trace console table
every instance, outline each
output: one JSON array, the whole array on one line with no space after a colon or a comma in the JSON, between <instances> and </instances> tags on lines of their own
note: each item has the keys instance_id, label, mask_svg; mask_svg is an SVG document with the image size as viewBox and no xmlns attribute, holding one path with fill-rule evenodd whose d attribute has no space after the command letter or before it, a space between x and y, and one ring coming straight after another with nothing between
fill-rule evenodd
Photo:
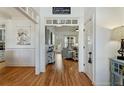
<instances>
[{"instance_id":1,"label":"console table","mask_svg":"<svg viewBox=\"0 0 124 93\"><path fill-rule=\"evenodd\" d=\"M113 58L111 58L110 61L110 69L111 67L110 72L110 77L111 85L114 86L124 86L124 60L120 60Z\"/></svg>"}]
</instances>

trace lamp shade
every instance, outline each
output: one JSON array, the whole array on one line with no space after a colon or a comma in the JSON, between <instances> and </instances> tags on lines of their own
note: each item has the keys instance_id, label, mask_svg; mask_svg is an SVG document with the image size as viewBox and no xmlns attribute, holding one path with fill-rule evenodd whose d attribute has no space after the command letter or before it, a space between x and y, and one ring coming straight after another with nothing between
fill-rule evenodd
<instances>
[{"instance_id":1,"label":"lamp shade","mask_svg":"<svg viewBox=\"0 0 124 93\"><path fill-rule=\"evenodd\" d=\"M121 39L124 39L124 26L118 26L120 27L115 27L117 28L112 29L111 40L117 41L121 41Z\"/></svg>"}]
</instances>

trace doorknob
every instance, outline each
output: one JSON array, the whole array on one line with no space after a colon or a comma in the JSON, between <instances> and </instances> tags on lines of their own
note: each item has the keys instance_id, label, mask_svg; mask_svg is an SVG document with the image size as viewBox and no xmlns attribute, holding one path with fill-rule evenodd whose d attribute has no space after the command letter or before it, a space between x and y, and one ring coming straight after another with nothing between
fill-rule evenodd
<instances>
[{"instance_id":1,"label":"doorknob","mask_svg":"<svg viewBox=\"0 0 124 93\"><path fill-rule=\"evenodd\" d=\"M91 59L92 52L87 53L89 54L89 56L88 63L92 63L92 57Z\"/></svg>"}]
</instances>

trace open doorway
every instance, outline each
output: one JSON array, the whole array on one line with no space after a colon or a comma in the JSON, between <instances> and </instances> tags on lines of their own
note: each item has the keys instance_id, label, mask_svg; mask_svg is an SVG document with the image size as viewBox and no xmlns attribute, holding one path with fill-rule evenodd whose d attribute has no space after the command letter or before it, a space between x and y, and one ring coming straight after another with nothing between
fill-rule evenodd
<instances>
[{"instance_id":1,"label":"open doorway","mask_svg":"<svg viewBox=\"0 0 124 93\"><path fill-rule=\"evenodd\" d=\"M61 72L59 71L70 70L74 69L72 70L77 71L78 71L78 46L79 30L79 26L46 26L45 29L45 40L46 48L45 46L46 52L46 68L47 68L51 65L53 65L55 70Z\"/></svg>"}]
</instances>

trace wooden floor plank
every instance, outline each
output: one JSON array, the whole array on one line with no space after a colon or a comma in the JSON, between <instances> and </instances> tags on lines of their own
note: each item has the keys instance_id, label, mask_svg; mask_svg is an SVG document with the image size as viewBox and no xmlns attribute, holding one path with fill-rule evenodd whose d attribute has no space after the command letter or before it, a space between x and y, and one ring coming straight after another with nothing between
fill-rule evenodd
<instances>
[{"instance_id":1,"label":"wooden floor plank","mask_svg":"<svg viewBox=\"0 0 124 93\"><path fill-rule=\"evenodd\" d=\"M45 73L41 73L40 75L35 75L34 68L30 67L7 67L0 70L0 86L90 86L92 85L91 82L87 76L83 73L78 72L78 63L71 60L64 60L64 67L63 71L59 71L56 69L54 64L50 64L48 65Z\"/></svg>"}]
</instances>

